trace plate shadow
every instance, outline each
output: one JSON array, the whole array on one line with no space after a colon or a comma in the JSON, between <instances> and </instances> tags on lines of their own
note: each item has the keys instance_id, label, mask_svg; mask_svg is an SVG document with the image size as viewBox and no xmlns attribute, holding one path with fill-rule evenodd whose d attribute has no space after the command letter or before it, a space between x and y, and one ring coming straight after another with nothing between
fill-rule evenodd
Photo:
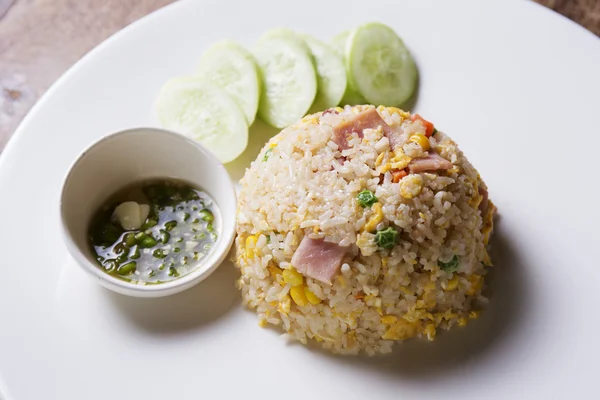
<instances>
[{"instance_id":1,"label":"plate shadow","mask_svg":"<svg viewBox=\"0 0 600 400\"><path fill-rule=\"evenodd\" d=\"M199 329L219 319L241 303L239 292L235 287L235 281L238 277L239 273L230 261L225 261L213 274L197 285L183 292L170 296L159 298L137 298L125 296L110 291L106 291L108 297L114 304L116 309L125 315L126 319L138 327L151 333L161 335L176 334L191 330Z\"/></svg>"}]
</instances>

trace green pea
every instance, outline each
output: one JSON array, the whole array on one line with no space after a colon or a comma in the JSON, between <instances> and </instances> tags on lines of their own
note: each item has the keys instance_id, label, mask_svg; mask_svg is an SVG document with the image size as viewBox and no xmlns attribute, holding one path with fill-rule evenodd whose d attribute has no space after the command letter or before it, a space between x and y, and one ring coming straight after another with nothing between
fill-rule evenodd
<instances>
[{"instance_id":1,"label":"green pea","mask_svg":"<svg viewBox=\"0 0 600 400\"><path fill-rule=\"evenodd\" d=\"M210 223L214 221L214 217L213 213L209 210L208 209L204 209L199 212L199 217L206 222L208 222Z\"/></svg>"},{"instance_id":2,"label":"green pea","mask_svg":"<svg viewBox=\"0 0 600 400\"><path fill-rule=\"evenodd\" d=\"M168 271L168 275L171 276L175 277L179 277L179 273L177 271L174 267L170 267Z\"/></svg>"},{"instance_id":3,"label":"green pea","mask_svg":"<svg viewBox=\"0 0 600 400\"><path fill-rule=\"evenodd\" d=\"M177 221L173 220L165 223L165 228L167 231L171 231L173 229L177 226Z\"/></svg>"},{"instance_id":4,"label":"green pea","mask_svg":"<svg viewBox=\"0 0 600 400\"><path fill-rule=\"evenodd\" d=\"M116 272L120 275L123 276L128 275L132 273L136 270L137 264L137 263L133 261L122 265L118 268Z\"/></svg>"},{"instance_id":5,"label":"green pea","mask_svg":"<svg viewBox=\"0 0 600 400\"><path fill-rule=\"evenodd\" d=\"M167 257L167 253L163 250L161 249L156 249L155 251L154 249L153 255L154 257L159 259L163 259Z\"/></svg>"},{"instance_id":6,"label":"green pea","mask_svg":"<svg viewBox=\"0 0 600 400\"><path fill-rule=\"evenodd\" d=\"M135 234L133 233L129 233L125 235L124 239L124 243L127 247L131 247L135 245L136 243Z\"/></svg>"}]
</instances>

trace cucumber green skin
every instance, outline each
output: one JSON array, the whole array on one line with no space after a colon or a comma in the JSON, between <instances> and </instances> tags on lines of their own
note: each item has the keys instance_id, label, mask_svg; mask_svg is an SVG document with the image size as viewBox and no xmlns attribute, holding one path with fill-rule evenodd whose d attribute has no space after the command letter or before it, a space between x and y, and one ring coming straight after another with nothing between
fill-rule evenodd
<instances>
[{"instance_id":1,"label":"cucumber green skin","mask_svg":"<svg viewBox=\"0 0 600 400\"><path fill-rule=\"evenodd\" d=\"M227 40L223 40L214 44L203 54L196 71L198 76L206 78L224 89L239 105L246 117L249 126L253 123L257 113L261 88L261 81L258 69L254 59L249 51L239 44L235 42ZM239 68L236 69L238 81L227 81L228 77L222 76L222 68L227 67L227 63L234 64L233 59Z\"/></svg>"},{"instance_id":2,"label":"cucumber green skin","mask_svg":"<svg viewBox=\"0 0 600 400\"><path fill-rule=\"evenodd\" d=\"M313 103L317 92L317 80L313 58L306 44L292 31L283 28L269 31L262 36L253 50L254 57L257 63L262 81L262 87L258 112L259 117L268 124L278 128L283 128L292 124L305 115ZM276 51L280 56L284 54L293 55L287 61L291 64L282 70L273 74L273 64L269 64L274 58ZM281 57L275 57L280 61Z\"/></svg>"},{"instance_id":3,"label":"cucumber green skin","mask_svg":"<svg viewBox=\"0 0 600 400\"><path fill-rule=\"evenodd\" d=\"M355 88L370 103L375 105L400 106L409 100L413 95L416 89L418 80L418 74L415 62L402 40L392 29L385 25L378 23L368 23L358 27L349 34L345 49L346 62L349 82L349 86ZM384 42L372 45L386 46L392 49L397 57L396 61L402 64L401 70L397 71L395 75L396 86L386 85L382 88L375 88L371 78L376 78L376 74L367 74L362 62L366 58L364 52L365 43L368 47L372 35L385 37Z\"/></svg>"}]
</instances>

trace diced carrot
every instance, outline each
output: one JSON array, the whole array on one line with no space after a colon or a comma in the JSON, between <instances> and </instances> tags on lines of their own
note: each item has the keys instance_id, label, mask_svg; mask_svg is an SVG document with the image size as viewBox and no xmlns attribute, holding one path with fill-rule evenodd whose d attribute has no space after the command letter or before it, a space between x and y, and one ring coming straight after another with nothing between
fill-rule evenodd
<instances>
[{"instance_id":1,"label":"diced carrot","mask_svg":"<svg viewBox=\"0 0 600 400\"><path fill-rule=\"evenodd\" d=\"M413 114L411 118L413 122L417 120L421 121L421 122L424 126L426 130L425 135L426 137L430 137L434 132L435 129L433 124L430 122L426 120L418 114Z\"/></svg>"},{"instance_id":2,"label":"diced carrot","mask_svg":"<svg viewBox=\"0 0 600 400\"><path fill-rule=\"evenodd\" d=\"M392 181L393 183L397 183L403 178L406 176L407 176L407 172L403 169L404 170L397 170L393 172L392 173Z\"/></svg>"}]
</instances>

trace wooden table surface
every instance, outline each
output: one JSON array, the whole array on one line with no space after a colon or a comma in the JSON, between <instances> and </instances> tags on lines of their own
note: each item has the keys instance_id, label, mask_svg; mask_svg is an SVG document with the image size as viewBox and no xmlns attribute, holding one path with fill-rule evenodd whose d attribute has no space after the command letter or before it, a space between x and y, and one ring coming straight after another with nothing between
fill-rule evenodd
<instances>
[{"instance_id":1,"label":"wooden table surface","mask_svg":"<svg viewBox=\"0 0 600 400\"><path fill-rule=\"evenodd\" d=\"M25 115L37 100L60 75L87 52L113 33L150 12L172 2L171 0L0 0L0 151ZM600 0L536 0L581 24L596 34L600 36Z\"/></svg>"}]
</instances>

